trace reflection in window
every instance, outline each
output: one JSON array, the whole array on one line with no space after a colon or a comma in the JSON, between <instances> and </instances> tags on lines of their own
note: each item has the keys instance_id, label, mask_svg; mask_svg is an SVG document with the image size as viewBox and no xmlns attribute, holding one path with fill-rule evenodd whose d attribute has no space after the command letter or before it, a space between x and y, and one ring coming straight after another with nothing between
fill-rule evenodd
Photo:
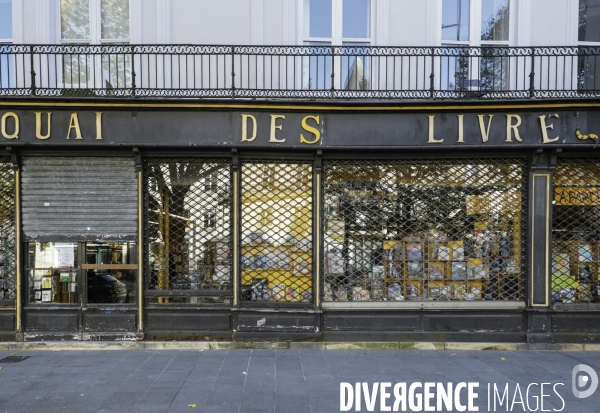
<instances>
[{"instance_id":1,"label":"reflection in window","mask_svg":"<svg viewBox=\"0 0 600 413\"><path fill-rule=\"evenodd\" d=\"M61 20L61 39L66 40L90 40L90 27L89 0L61 0L60 6Z\"/></svg>"},{"instance_id":2,"label":"reflection in window","mask_svg":"<svg viewBox=\"0 0 600 413\"><path fill-rule=\"evenodd\" d=\"M90 303L112 304L135 303L137 270L133 268L137 262L136 244L131 242L122 243L118 242L97 242L86 244L86 266L87 300ZM109 264L113 268L106 268Z\"/></svg>"},{"instance_id":3,"label":"reflection in window","mask_svg":"<svg viewBox=\"0 0 600 413\"><path fill-rule=\"evenodd\" d=\"M101 39L106 40L114 40L129 39L129 0L101 0Z\"/></svg>"},{"instance_id":4,"label":"reflection in window","mask_svg":"<svg viewBox=\"0 0 600 413\"><path fill-rule=\"evenodd\" d=\"M470 0L444 0L442 7L442 39L449 41L469 41L470 23Z\"/></svg>"},{"instance_id":5,"label":"reflection in window","mask_svg":"<svg viewBox=\"0 0 600 413\"><path fill-rule=\"evenodd\" d=\"M304 5L304 11L305 35L308 37L314 37L329 38L332 34L331 26L332 26L332 0L305 0Z\"/></svg>"},{"instance_id":6,"label":"reflection in window","mask_svg":"<svg viewBox=\"0 0 600 413\"><path fill-rule=\"evenodd\" d=\"M579 0L579 11L578 34L578 40L581 42L600 42L600 0Z\"/></svg>"},{"instance_id":7,"label":"reflection in window","mask_svg":"<svg viewBox=\"0 0 600 413\"><path fill-rule=\"evenodd\" d=\"M12 39L12 0L0 0L0 39Z\"/></svg>"},{"instance_id":8,"label":"reflection in window","mask_svg":"<svg viewBox=\"0 0 600 413\"><path fill-rule=\"evenodd\" d=\"M509 0L482 0L481 27L481 41L509 41Z\"/></svg>"},{"instance_id":9,"label":"reflection in window","mask_svg":"<svg viewBox=\"0 0 600 413\"><path fill-rule=\"evenodd\" d=\"M370 38L370 0L344 0L342 8L343 6L342 36L345 38Z\"/></svg>"}]
</instances>

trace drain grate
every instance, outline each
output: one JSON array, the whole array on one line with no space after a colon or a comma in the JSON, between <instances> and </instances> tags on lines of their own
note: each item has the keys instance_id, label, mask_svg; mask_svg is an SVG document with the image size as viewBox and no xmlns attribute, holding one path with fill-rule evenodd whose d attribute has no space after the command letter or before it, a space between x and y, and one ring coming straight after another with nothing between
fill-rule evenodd
<instances>
[{"instance_id":1,"label":"drain grate","mask_svg":"<svg viewBox=\"0 0 600 413\"><path fill-rule=\"evenodd\" d=\"M15 363L20 362L24 360L29 358L31 356L8 356L1 359L0 358L0 363Z\"/></svg>"}]
</instances>

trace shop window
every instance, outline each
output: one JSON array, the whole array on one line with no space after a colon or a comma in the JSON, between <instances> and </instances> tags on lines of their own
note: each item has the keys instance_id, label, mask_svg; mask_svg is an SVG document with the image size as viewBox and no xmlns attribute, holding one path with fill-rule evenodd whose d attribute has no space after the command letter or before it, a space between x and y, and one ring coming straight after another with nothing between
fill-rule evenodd
<instances>
[{"instance_id":1,"label":"shop window","mask_svg":"<svg viewBox=\"0 0 600 413\"><path fill-rule=\"evenodd\" d=\"M126 46L130 41L129 26L129 0L60 0L60 37L62 45L72 45L64 56L61 69L64 87L81 88L97 88L106 89L108 94L114 89L131 87L131 57ZM106 47L101 49L102 53L95 52L91 54L89 50L75 47L87 44L115 45L115 47ZM94 85L91 79L97 79ZM102 76L96 75L102 72Z\"/></svg>"},{"instance_id":2,"label":"shop window","mask_svg":"<svg viewBox=\"0 0 600 413\"><path fill-rule=\"evenodd\" d=\"M600 46L600 0L579 0L578 40L579 47L578 68L578 89L581 91L600 90L600 62L597 57Z\"/></svg>"},{"instance_id":3,"label":"shop window","mask_svg":"<svg viewBox=\"0 0 600 413\"><path fill-rule=\"evenodd\" d=\"M312 165L308 163L258 162L244 162L241 169L241 287L240 300L242 304L250 305L254 303L274 302L280 304L305 305L312 302L312 281L313 277L312 258ZM268 185L264 185L265 171L268 171Z\"/></svg>"},{"instance_id":4,"label":"shop window","mask_svg":"<svg viewBox=\"0 0 600 413\"><path fill-rule=\"evenodd\" d=\"M552 217L552 301L566 304L600 302L600 163L593 159L563 159L557 164L554 175L554 193Z\"/></svg>"},{"instance_id":5,"label":"shop window","mask_svg":"<svg viewBox=\"0 0 600 413\"><path fill-rule=\"evenodd\" d=\"M90 304L135 304L137 291L137 252L136 244L132 242L109 242L100 241L84 243L64 242L31 242L27 244L27 260L25 271L28 276L29 303L40 304L79 304L82 300Z\"/></svg>"},{"instance_id":6,"label":"shop window","mask_svg":"<svg viewBox=\"0 0 600 413\"><path fill-rule=\"evenodd\" d=\"M11 162L7 159L3 159L0 163L0 307L4 304L13 305L16 294L15 285L15 185L14 174Z\"/></svg>"},{"instance_id":7,"label":"shop window","mask_svg":"<svg viewBox=\"0 0 600 413\"><path fill-rule=\"evenodd\" d=\"M144 171L147 199L145 217L145 285L148 304L231 304L232 292L231 197L231 162L226 159L194 158L147 158Z\"/></svg>"},{"instance_id":8,"label":"shop window","mask_svg":"<svg viewBox=\"0 0 600 413\"><path fill-rule=\"evenodd\" d=\"M27 264L25 269L28 279L29 303L54 304L59 303L68 304L75 304L80 302L80 272L78 257L78 243L49 242L29 242L27 250Z\"/></svg>"},{"instance_id":9,"label":"shop window","mask_svg":"<svg viewBox=\"0 0 600 413\"><path fill-rule=\"evenodd\" d=\"M450 160L428 161L350 161L332 160L323 162L323 222L324 246L323 269L324 279L322 291L324 301L473 301L496 300L519 301L524 299L523 290L526 278L525 241L525 212L527 203L524 182L525 160L490 160L472 161Z\"/></svg>"},{"instance_id":10,"label":"shop window","mask_svg":"<svg viewBox=\"0 0 600 413\"><path fill-rule=\"evenodd\" d=\"M441 39L442 49L440 59L440 86L441 90L488 92L509 90L509 60L507 48L511 42L511 6L514 0L442 0L442 12ZM474 50L470 47L482 47Z\"/></svg>"},{"instance_id":11,"label":"shop window","mask_svg":"<svg viewBox=\"0 0 600 413\"><path fill-rule=\"evenodd\" d=\"M303 60L304 84L305 89L321 89L329 90L332 85L331 70L334 63L336 71L339 75L334 80L336 89L357 90L365 90L369 88L370 58L369 47L372 43L371 24L372 17L370 0L303 0L303 33L304 45L316 47L312 51L316 55ZM331 45L338 46L345 46L341 50L342 56L332 60L330 50Z\"/></svg>"}]
</instances>

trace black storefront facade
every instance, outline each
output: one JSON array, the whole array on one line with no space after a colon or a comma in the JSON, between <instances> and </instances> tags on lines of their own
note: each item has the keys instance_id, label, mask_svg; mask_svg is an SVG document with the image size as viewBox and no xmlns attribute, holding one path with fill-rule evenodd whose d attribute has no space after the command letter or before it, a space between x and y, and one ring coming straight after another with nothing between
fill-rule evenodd
<instances>
[{"instance_id":1,"label":"black storefront facade","mask_svg":"<svg viewBox=\"0 0 600 413\"><path fill-rule=\"evenodd\" d=\"M257 103L233 101L207 102L103 100L4 101L0 107L1 135L5 148L2 160L2 297L0 301L0 338L5 341L82 340L277 340L592 343L600 341L600 159L597 152L600 108L596 102L473 102L403 105L388 103Z\"/></svg>"}]
</instances>

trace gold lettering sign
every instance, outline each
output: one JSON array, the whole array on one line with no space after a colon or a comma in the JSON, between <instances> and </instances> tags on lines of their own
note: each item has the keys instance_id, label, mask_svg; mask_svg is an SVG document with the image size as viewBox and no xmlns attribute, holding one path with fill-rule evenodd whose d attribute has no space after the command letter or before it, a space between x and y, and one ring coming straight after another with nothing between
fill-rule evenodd
<instances>
[{"instance_id":1,"label":"gold lettering sign","mask_svg":"<svg viewBox=\"0 0 600 413\"><path fill-rule=\"evenodd\" d=\"M271 120L270 137L269 142L276 143L281 143L285 142L285 138L283 139L277 139L276 136L276 130L282 130L283 125L276 125L276 123L277 119L281 119L285 120L285 115L269 115L271 116Z\"/></svg>"},{"instance_id":2,"label":"gold lettering sign","mask_svg":"<svg viewBox=\"0 0 600 413\"><path fill-rule=\"evenodd\" d=\"M554 138L549 138L548 135L548 129L554 129L554 124L547 125L546 122L546 118L547 116L543 115L539 117L541 127L543 142L545 144L555 142L559 140L559 135ZM559 117L560 116L557 114L548 116L549 117L554 117L559 118Z\"/></svg>"},{"instance_id":3,"label":"gold lettering sign","mask_svg":"<svg viewBox=\"0 0 600 413\"><path fill-rule=\"evenodd\" d=\"M52 113L48 112L47 115L47 132L44 136L42 133L42 112L35 112L36 118L36 138L41 140L45 140L49 138L50 138L51 132L51 119Z\"/></svg>"},{"instance_id":4,"label":"gold lettering sign","mask_svg":"<svg viewBox=\"0 0 600 413\"><path fill-rule=\"evenodd\" d=\"M255 140L257 135L257 122L256 118L252 115L248 114L243 114L241 115L242 119L242 134L241 141L244 142L251 142ZM252 120L253 129L253 133L251 138L248 138L248 133L247 135L248 129L247 124L248 120Z\"/></svg>"},{"instance_id":5,"label":"gold lettering sign","mask_svg":"<svg viewBox=\"0 0 600 413\"><path fill-rule=\"evenodd\" d=\"M464 143L464 115L457 115L458 121L458 138L457 142L460 143Z\"/></svg>"},{"instance_id":6,"label":"gold lettering sign","mask_svg":"<svg viewBox=\"0 0 600 413\"><path fill-rule=\"evenodd\" d=\"M103 112L96 112L96 140L102 140L102 116Z\"/></svg>"},{"instance_id":7,"label":"gold lettering sign","mask_svg":"<svg viewBox=\"0 0 600 413\"><path fill-rule=\"evenodd\" d=\"M515 139L520 142L522 142L519 132L517 127L521 125L522 121L520 116L515 114L507 114L506 117L506 142L512 142L512 135L514 134ZM513 119L516 119L516 124L512 123Z\"/></svg>"},{"instance_id":8,"label":"gold lettering sign","mask_svg":"<svg viewBox=\"0 0 600 413\"><path fill-rule=\"evenodd\" d=\"M491 127L492 120L494 115L492 114L493 115L489 115L488 123L487 124L487 129L484 123L484 116L486 115L477 115L479 119L479 123L482 140L483 142L487 142L489 138Z\"/></svg>"},{"instance_id":9,"label":"gold lettering sign","mask_svg":"<svg viewBox=\"0 0 600 413\"><path fill-rule=\"evenodd\" d=\"M307 121L310 119L314 120L317 125L320 125L320 116L307 116L302 119L302 128L306 131L315 135L315 139L311 141L307 140L302 133L300 136L300 143L311 144L309 145L316 144L321 138L321 134L320 130L315 127L308 125Z\"/></svg>"},{"instance_id":10,"label":"gold lettering sign","mask_svg":"<svg viewBox=\"0 0 600 413\"><path fill-rule=\"evenodd\" d=\"M1 132L3 136L7 139L18 139L19 129L19 119L17 115L13 112L6 112L1 119ZM14 130L12 134L7 133L7 118L10 117L14 119Z\"/></svg>"},{"instance_id":11,"label":"gold lettering sign","mask_svg":"<svg viewBox=\"0 0 600 413\"><path fill-rule=\"evenodd\" d=\"M70 138L71 132L74 128L75 130L76 136L75 140L79 140L83 139L82 137L77 113L72 113L71 116L70 120L69 127L66 139L69 140Z\"/></svg>"},{"instance_id":12,"label":"gold lettering sign","mask_svg":"<svg viewBox=\"0 0 600 413\"><path fill-rule=\"evenodd\" d=\"M434 127L435 115L430 115L429 117L428 115L429 121L429 132L428 143L434 143L432 144L439 143L443 143L443 139L437 140L434 137Z\"/></svg>"}]
</instances>

